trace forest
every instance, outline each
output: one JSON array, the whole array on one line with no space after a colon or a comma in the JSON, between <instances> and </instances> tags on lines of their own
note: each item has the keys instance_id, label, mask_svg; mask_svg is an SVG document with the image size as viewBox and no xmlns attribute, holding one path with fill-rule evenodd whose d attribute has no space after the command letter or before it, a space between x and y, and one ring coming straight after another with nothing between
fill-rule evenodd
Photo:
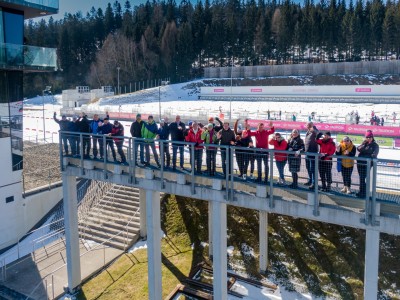
<instances>
[{"instance_id":1,"label":"forest","mask_svg":"<svg viewBox=\"0 0 400 300\"><path fill-rule=\"evenodd\" d=\"M133 7L130 1L109 3L105 9L92 7L88 13L65 14L63 19L30 20L25 23L25 40L28 45L57 48L59 69L53 73L29 73L25 76L24 89L27 96L39 94L46 85L52 85L54 93L80 85L88 85L92 88L117 85L118 78L121 85L164 78L176 82L201 77L204 67L221 66L239 66L298 63L314 63L350 61L400 59L400 1L363 0L351 1L342 0L318 1L306 0L300 4L292 1L258 0L221 0L192 2L183 0L178 4L173 0L156 0Z\"/></svg>"}]
</instances>

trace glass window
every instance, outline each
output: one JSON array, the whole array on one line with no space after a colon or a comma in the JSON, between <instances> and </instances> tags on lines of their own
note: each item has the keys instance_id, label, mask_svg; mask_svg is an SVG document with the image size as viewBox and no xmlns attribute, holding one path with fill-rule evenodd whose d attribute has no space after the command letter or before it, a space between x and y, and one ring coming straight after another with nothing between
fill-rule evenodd
<instances>
[{"instance_id":1,"label":"glass window","mask_svg":"<svg viewBox=\"0 0 400 300\"><path fill-rule=\"evenodd\" d=\"M24 17L22 12L13 11L5 10L3 8L3 13L4 35L4 39L5 43L15 44L18 45L22 45L23 43L23 35Z\"/></svg>"}]
</instances>

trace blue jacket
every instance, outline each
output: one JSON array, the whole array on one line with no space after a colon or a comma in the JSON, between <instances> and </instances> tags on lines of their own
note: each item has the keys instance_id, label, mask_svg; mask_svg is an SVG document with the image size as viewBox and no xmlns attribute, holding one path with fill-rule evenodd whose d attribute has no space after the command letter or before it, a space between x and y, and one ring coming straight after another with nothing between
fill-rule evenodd
<instances>
[{"instance_id":1,"label":"blue jacket","mask_svg":"<svg viewBox=\"0 0 400 300\"><path fill-rule=\"evenodd\" d=\"M164 126L159 128L158 131L159 138L162 140L169 140L169 136L170 134L169 130L169 126L170 125L166 124Z\"/></svg>"}]
</instances>

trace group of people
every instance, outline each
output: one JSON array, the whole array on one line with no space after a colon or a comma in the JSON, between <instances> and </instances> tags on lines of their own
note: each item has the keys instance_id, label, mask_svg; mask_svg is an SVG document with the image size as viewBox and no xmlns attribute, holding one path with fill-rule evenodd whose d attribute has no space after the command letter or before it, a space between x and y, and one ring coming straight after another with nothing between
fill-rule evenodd
<instances>
[{"instance_id":1,"label":"group of people","mask_svg":"<svg viewBox=\"0 0 400 300\"><path fill-rule=\"evenodd\" d=\"M337 146L333 140L329 131L319 132L312 122L307 122L307 130L304 140L300 137L300 132L296 129L291 132L290 137L287 142L280 133L276 132L272 122L267 125L259 122L256 130L251 130L248 118L244 120L243 127L237 119L232 129L227 121L222 122L219 118L209 118L209 123L204 125L195 121L184 124L178 114L173 122L169 123L167 119L161 119L159 128L152 115L148 116L147 121L142 120L141 114L136 114L136 120L130 125L130 132L133 138L134 156L134 162L138 165L146 166L150 165L150 150L157 165L161 167L160 157L163 156L164 168L184 169L184 155L185 145L192 142L189 154L194 156L190 161L196 174L202 174L203 154L205 149L206 169L204 174L215 177L217 150L220 150L221 165L224 175L232 174L233 164L231 152L234 150L240 178L246 180L250 165L250 177L259 183L267 183L269 175L269 154L267 150L271 146L275 149L274 155L276 166L279 173L278 184L286 185L284 171L287 163L292 177L290 188L298 188L298 181L302 162L300 153L306 153L305 161L308 179L305 185L314 190L318 180L314 177L319 173L322 191L331 191L333 158L334 154L338 155L337 170L342 173L343 183L342 193L351 194L351 180L357 151L360 158L376 158L379 152L379 146L375 141L372 131L368 130L362 144L356 147L349 137L345 136ZM112 126L107 115L102 121L97 114L90 121L84 113L79 118L75 117L70 121L64 116L59 121L54 113L54 119L60 126L60 130L64 131L88 133L92 135L84 136L82 143L84 158L100 159L104 159L104 151L109 148L116 162L115 144L122 163L127 164L123 148L124 127L118 121L114 121ZM366 197L367 162L361 159L357 163L357 168L360 180L360 189L356 196ZM80 141L76 134L62 134L64 149L67 156L69 143L72 155L78 155ZM253 177L256 162L257 164L257 176ZM159 140L159 148L157 152L155 141ZM93 158L89 155L92 144ZM318 158L318 170L314 169ZM102 134L106 136L104 145ZM170 145L171 140L172 156L171 160Z\"/></svg>"},{"instance_id":2,"label":"group of people","mask_svg":"<svg viewBox=\"0 0 400 300\"><path fill-rule=\"evenodd\" d=\"M115 120L112 125L109 121L109 116L107 111L104 120L100 119L98 114L94 114L93 118L91 121L84 112L78 117L74 115L70 121L64 114L61 119L58 119L55 111L52 119L60 125L61 136L65 154L66 155L70 154L74 157L79 157L82 149L83 158L88 159L90 158L103 160L109 148L112 154L114 161L123 164L127 164L126 156L123 150L123 145L124 127L119 121ZM117 160L114 144L121 159ZM89 135L83 135L81 140L78 133L84 133ZM90 156L91 148L93 156ZM105 141L102 137L105 136Z\"/></svg>"}]
</instances>

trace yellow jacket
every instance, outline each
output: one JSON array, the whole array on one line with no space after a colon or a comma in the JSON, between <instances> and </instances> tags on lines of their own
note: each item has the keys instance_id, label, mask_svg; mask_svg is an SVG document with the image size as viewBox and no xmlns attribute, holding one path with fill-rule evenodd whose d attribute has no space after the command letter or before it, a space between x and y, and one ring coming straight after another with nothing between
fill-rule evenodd
<instances>
[{"instance_id":1,"label":"yellow jacket","mask_svg":"<svg viewBox=\"0 0 400 300\"><path fill-rule=\"evenodd\" d=\"M341 142L340 143L340 151L337 151L336 154L345 156L354 157L356 152L356 148L352 142L350 140L350 142L347 146L343 141ZM354 160L352 159L342 159L341 162L343 167L348 168L353 167L354 165ZM346 156L344 153L347 149L348 153Z\"/></svg>"}]
</instances>

